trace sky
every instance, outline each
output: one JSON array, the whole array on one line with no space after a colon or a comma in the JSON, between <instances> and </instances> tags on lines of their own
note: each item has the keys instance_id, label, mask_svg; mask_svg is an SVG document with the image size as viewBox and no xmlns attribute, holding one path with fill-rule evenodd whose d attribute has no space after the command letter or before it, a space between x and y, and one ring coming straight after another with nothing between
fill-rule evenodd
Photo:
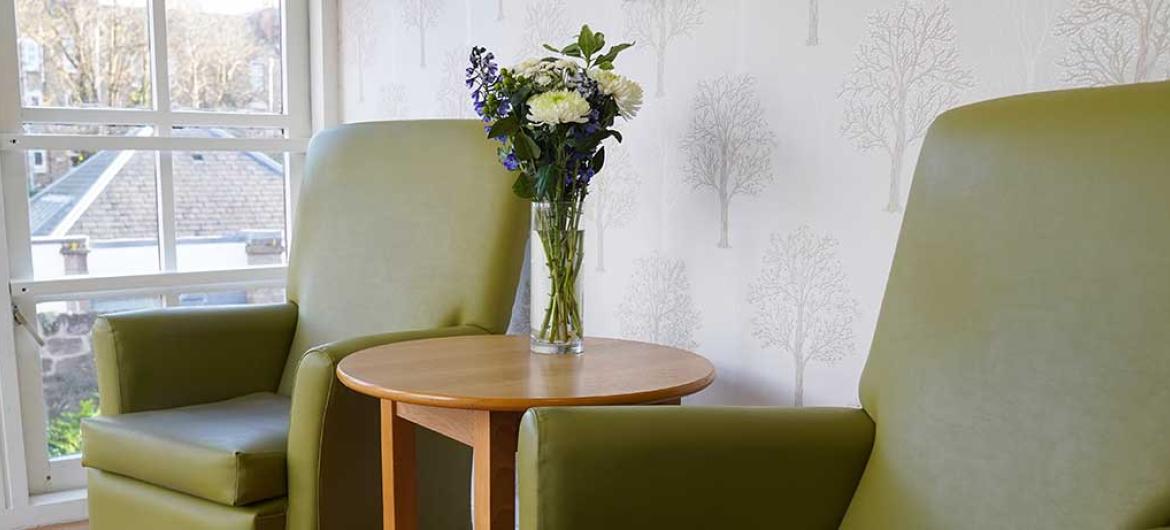
<instances>
[{"instance_id":1,"label":"sky","mask_svg":"<svg viewBox=\"0 0 1170 530\"><path fill-rule=\"evenodd\" d=\"M226 14L247 14L263 8L276 7L280 0L165 0L170 6L177 7L181 5L188 8L193 8L204 12ZM149 0L99 0L107 4L118 4L144 7Z\"/></svg>"},{"instance_id":2,"label":"sky","mask_svg":"<svg viewBox=\"0 0 1170 530\"><path fill-rule=\"evenodd\" d=\"M173 3L173 5L184 4L186 7L195 8L201 11L225 14L237 14L250 13L260 9L274 7L278 4L278 0L168 0L168 3Z\"/></svg>"}]
</instances>

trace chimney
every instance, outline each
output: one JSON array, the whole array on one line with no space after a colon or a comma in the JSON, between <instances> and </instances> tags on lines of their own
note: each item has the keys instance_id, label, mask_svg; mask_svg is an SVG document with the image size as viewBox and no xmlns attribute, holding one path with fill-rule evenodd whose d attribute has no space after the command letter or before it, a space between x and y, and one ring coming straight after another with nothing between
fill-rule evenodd
<instances>
[{"instance_id":1,"label":"chimney","mask_svg":"<svg viewBox=\"0 0 1170 530\"><path fill-rule=\"evenodd\" d=\"M88 254L90 253L89 240L88 236L70 236L62 239L61 244L60 253L63 257L64 261L64 273L68 276L89 274L88 265Z\"/></svg>"},{"instance_id":2,"label":"chimney","mask_svg":"<svg viewBox=\"0 0 1170 530\"><path fill-rule=\"evenodd\" d=\"M285 250L283 231L279 230L244 230L243 234L245 239L245 251L247 255L247 262L248 266L267 265L278 265L282 263Z\"/></svg>"}]
</instances>

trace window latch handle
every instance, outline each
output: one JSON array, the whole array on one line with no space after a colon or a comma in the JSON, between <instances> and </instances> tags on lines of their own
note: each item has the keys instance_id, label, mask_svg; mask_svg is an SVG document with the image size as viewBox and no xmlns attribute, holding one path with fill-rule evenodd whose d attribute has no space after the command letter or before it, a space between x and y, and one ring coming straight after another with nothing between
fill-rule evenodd
<instances>
[{"instance_id":1,"label":"window latch handle","mask_svg":"<svg viewBox=\"0 0 1170 530\"><path fill-rule=\"evenodd\" d=\"M12 309L15 322L26 331L33 340L41 347L45 346L45 341L36 330L29 322L17 305L13 304Z\"/></svg>"}]
</instances>

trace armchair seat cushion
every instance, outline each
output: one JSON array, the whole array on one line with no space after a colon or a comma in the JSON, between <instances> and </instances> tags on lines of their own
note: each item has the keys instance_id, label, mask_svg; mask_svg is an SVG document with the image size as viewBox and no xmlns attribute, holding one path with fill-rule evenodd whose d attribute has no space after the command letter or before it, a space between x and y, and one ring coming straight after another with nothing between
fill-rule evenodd
<instances>
[{"instance_id":1,"label":"armchair seat cushion","mask_svg":"<svg viewBox=\"0 0 1170 530\"><path fill-rule=\"evenodd\" d=\"M285 496L287 488L286 459L290 402L288 397L272 393L257 393L229 400L179 408L91 418L83 424L85 466L114 473L225 505L238 506Z\"/></svg>"}]
</instances>

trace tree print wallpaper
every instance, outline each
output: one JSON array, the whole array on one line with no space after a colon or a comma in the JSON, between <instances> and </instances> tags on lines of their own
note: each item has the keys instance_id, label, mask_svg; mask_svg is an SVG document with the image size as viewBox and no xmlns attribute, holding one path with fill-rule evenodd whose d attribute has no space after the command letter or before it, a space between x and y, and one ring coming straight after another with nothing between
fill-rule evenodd
<instances>
[{"instance_id":1,"label":"tree print wallpaper","mask_svg":"<svg viewBox=\"0 0 1170 530\"><path fill-rule=\"evenodd\" d=\"M643 83L648 97L640 117L623 128L626 142L614 150L587 207L586 325L589 335L626 337L693 349L713 360L720 371L717 383L688 403L788 405L856 405L858 382L870 344L921 142L931 120L947 109L976 101L1031 91L1170 79L1170 0L494 0L339 0L343 114L346 121L472 116L461 73L471 45L487 45L507 64L540 53L540 43L563 41L583 23L637 45L622 56L622 71Z\"/></svg>"}]
</instances>

